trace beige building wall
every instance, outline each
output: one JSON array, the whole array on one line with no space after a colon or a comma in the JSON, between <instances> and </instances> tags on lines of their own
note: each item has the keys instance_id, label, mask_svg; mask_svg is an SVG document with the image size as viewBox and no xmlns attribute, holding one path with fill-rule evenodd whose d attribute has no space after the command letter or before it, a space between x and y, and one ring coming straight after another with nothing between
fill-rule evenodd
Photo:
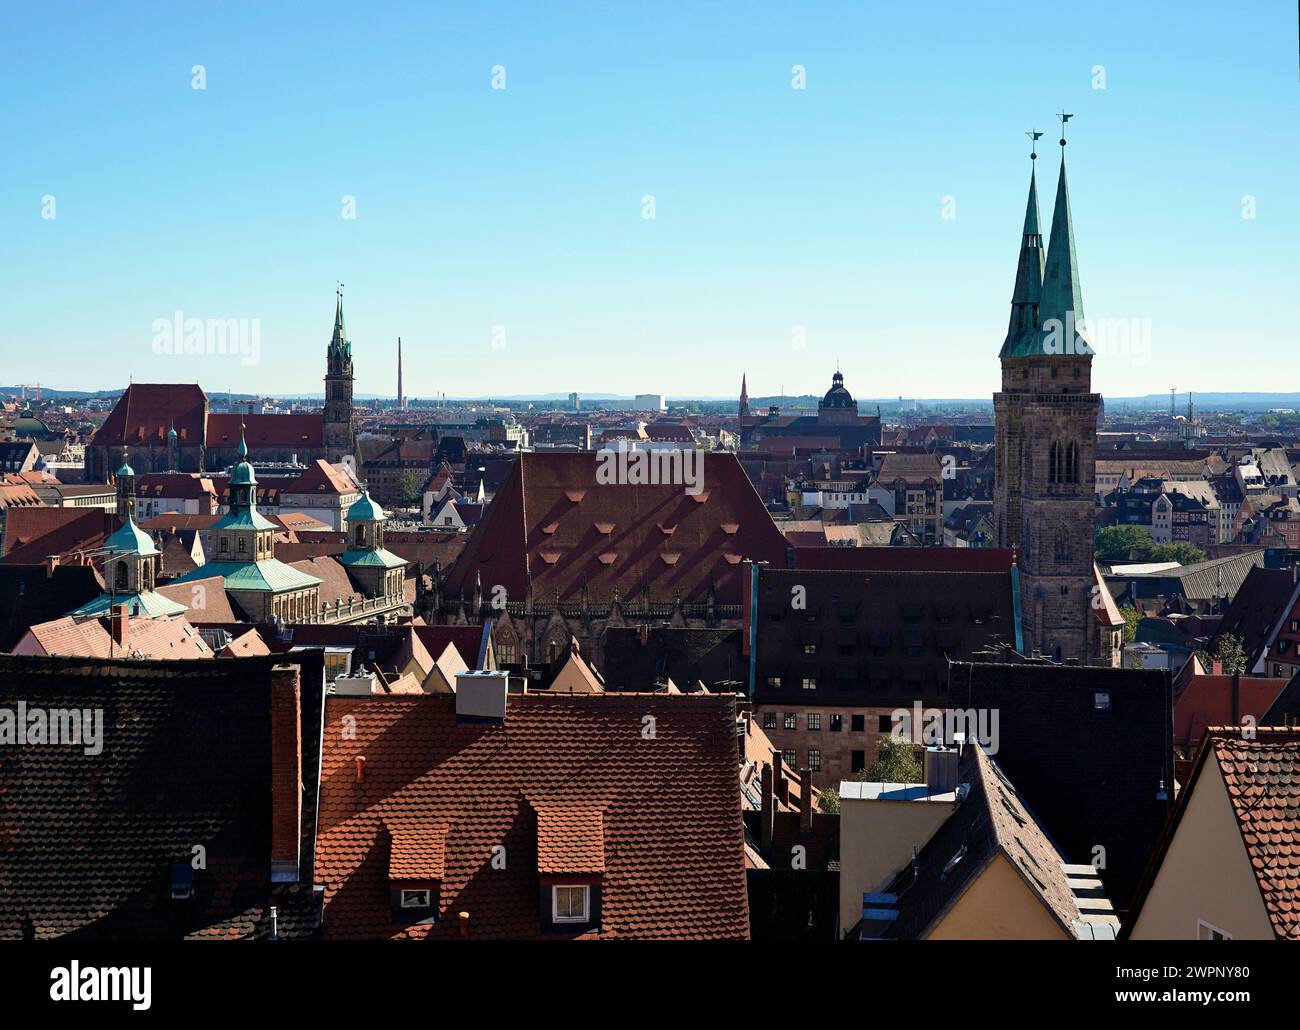
<instances>
[{"instance_id":1,"label":"beige building wall","mask_svg":"<svg viewBox=\"0 0 1300 1030\"><path fill-rule=\"evenodd\" d=\"M840 885L839 902L841 935L854 926L862 916L862 897L864 893L881 891L900 870L911 861L913 845L919 850L925 845L937 829L955 810L951 795L944 801L916 800L906 801L841 799L840 826Z\"/></svg>"},{"instance_id":2,"label":"beige building wall","mask_svg":"<svg viewBox=\"0 0 1300 1030\"><path fill-rule=\"evenodd\" d=\"M998 853L980 875L962 894L926 937L930 940L969 940L973 939L1018 940L1072 939L1004 855Z\"/></svg>"},{"instance_id":3,"label":"beige building wall","mask_svg":"<svg viewBox=\"0 0 1300 1030\"><path fill-rule=\"evenodd\" d=\"M1198 918L1238 939L1275 939L1218 763L1210 754L1193 786L1187 806L1130 935L1132 939L1184 940L1198 938Z\"/></svg>"}]
</instances>

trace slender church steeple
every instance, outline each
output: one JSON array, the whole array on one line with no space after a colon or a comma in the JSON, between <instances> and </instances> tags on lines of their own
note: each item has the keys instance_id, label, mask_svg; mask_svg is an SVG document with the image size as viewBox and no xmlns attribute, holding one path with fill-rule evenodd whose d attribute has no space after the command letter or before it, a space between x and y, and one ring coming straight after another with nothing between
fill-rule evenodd
<instances>
[{"instance_id":1,"label":"slender church steeple","mask_svg":"<svg viewBox=\"0 0 1300 1030\"><path fill-rule=\"evenodd\" d=\"M742 373L742 386L739 401L739 415L742 419L750 414L749 407L749 398L747 390L747 377L745 373Z\"/></svg>"},{"instance_id":2,"label":"slender church steeple","mask_svg":"<svg viewBox=\"0 0 1300 1030\"><path fill-rule=\"evenodd\" d=\"M1058 116L1062 122L1061 161L1050 238L1045 265L1040 312L1041 322L1048 330L1046 347L1049 353L1090 354L1091 350L1083 333L1084 312L1082 303L1079 271L1068 189L1065 156L1065 126L1072 115L1062 111ZM1065 344L1064 349L1052 349L1051 327L1047 324L1054 321L1060 327L1056 329L1058 344Z\"/></svg>"},{"instance_id":3,"label":"slender church steeple","mask_svg":"<svg viewBox=\"0 0 1300 1030\"><path fill-rule=\"evenodd\" d=\"M406 403L403 386L402 357L402 351L401 338L398 336L397 357L397 406L400 411L406 411Z\"/></svg>"},{"instance_id":4,"label":"slender church steeple","mask_svg":"<svg viewBox=\"0 0 1300 1030\"><path fill-rule=\"evenodd\" d=\"M325 379L325 402L322 416L324 441L330 463L340 461L347 455L355 455L356 449L353 428L353 361L342 309L342 292L343 284L339 282L336 294L336 315L331 339L327 349L327 369Z\"/></svg>"},{"instance_id":5,"label":"slender church steeple","mask_svg":"<svg viewBox=\"0 0 1300 1030\"><path fill-rule=\"evenodd\" d=\"M1039 221L1039 206L1036 183L1036 141L1043 134L1035 130L1026 133L1031 139L1031 177L1008 330L1001 352L1004 357L1032 346L1032 340L1040 328L1039 318L1043 278L1043 244Z\"/></svg>"}]
</instances>

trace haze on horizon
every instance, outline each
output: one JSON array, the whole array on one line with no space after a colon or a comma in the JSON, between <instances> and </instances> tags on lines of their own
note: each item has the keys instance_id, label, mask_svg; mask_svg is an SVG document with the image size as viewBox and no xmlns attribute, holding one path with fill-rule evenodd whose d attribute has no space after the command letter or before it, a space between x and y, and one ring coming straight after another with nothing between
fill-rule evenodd
<instances>
[{"instance_id":1,"label":"haze on horizon","mask_svg":"<svg viewBox=\"0 0 1300 1030\"><path fill-rule=\"evenodd\" d=\"M1225 35L1221 8L1190 4L1173 20L1157 7L1110 3L1066 32L1037 4L980 12L952 2L926 11L845 9L845 5L668 6L661 15L459 5L432 11L322 3L309 16L247 4L179 12L162 3L119 11L59 3L0 15L0 91L10 150L0 170L0 273L8 289L0 334L7 380L94 391L134 381L199 382L209 392L318 393L340 279L361 395L394 393L396 337L403 337L407 395L477 397L582 391L734 397L744 370L752 397L823 393L837 364L857 397L987 397L996 388L1029 172L1027 128L1038 128L1040 211L1046 230L1059 162L1055 111L1070 110L1069 174L1085 312L1141 329L1149 355L1099 354L1093 380L1104 395L1285 390L1300 369L1300 292L1294 288L1300 166L1299 107L1289 9L1249 4ZM258 319L259 359L155 354L153 324L178 312L198 319ZM804 68L806 89L791 89L795 65Z\"/></svg>"}]
</instances>

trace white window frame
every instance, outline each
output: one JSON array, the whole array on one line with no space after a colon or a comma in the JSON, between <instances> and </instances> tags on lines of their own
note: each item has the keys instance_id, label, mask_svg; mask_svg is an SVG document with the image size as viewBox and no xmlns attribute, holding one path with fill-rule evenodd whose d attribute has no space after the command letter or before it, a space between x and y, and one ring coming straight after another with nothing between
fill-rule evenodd
<instances>
[{"instance_id":1,"label":"white window frame","mask_svg":"<svg viewBox=\"0 0 1300 1030\"><path fill-rule=\"evenodd\" d=\"M552 921L557 924L572 923L585 923L590 921L590 886L577 884L558 884L552 886L551 896L552 900ZM570 890L581 890L583 902L583 914L579 916L561 916L558 911L558 893L559 889Z\"/></svg>"},{"instance_id":2,"label":"white window frame","mask_svg":"<svg viewBox=\"0 0 1300 1030\"><path fill-rule=\"evenodd\" d=\"M415 908L430 908L432 905L432 891L429 889L404 889L400 891L399 906L404 909ZM408 895L418 895L423 895L423 901L416 903L408 900Z\"/></svg>"},{"instance_id":3,"label":"white window frame","mask_svg":"<svg viewBox=\"0 0 1300 1030\"><path fill-rule=\"evenodd\" d=\"M1197 922L1197 940L1217 939L1212 935L1218 934L1220 939L1232 940L1234 935L1198 917ZM1203 931L1208 931L1208 935L1203 936Z\"/></svg>"}]
</instances>

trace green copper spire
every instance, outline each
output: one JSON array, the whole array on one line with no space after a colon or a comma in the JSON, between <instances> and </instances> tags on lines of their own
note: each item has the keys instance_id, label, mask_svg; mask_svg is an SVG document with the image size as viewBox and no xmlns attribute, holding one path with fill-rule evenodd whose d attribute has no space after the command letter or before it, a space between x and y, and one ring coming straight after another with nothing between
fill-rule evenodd
<instances>
[{"instance_id":1,"label":"green copper spire","mask_svg":"<svg viewBox=\"0 0 1300 1030\"><path fill-rule=\"evenodd\" d=\"M1055 201L1052 226L1038 297L1036 329L1032 331L1009 332L1001 353L1001 357L1018 357L1093 354L1083 331L1084 315L1066 172L1064 126L1073 115L1062 112L1061 164ZM1030 209L1026 217L1026 242L1031 227L1038 223L1035 185L1031 177ZM1017 300L1013 298L1012 330L1017 326ZM1041 254L1041 236L1037 236L1038 247ZM1022 246L1022 264L1026 258ZM1021 288L1018 275L1017 292Z\"/></svg>"},{"instance_id":2,"label":"green copper spire","mask_svg":"<svg viewBox=\"0 0 1300 1030\"><path fill-rule=\"evenodd\" d=\"M332 336L329 348L331 353L350 354L350 344L347 335L342 307L342 284L340 283L337 292L336 315Z\"/></svg>"},{"instance_id":3,"label":"green copper spire","mask_svg":"<svg viewBox=\"0 0 1300 1030\"><path fill-rule=\"evenodd\" d=\"M1045 328L1047 353L1092 353L1082 331L1084 318L1076 247L1073 229L1065 160L1065 123L1073 116L1062 112L1061 162L1050 239L1047 254L1039 318ZM1055 348L1052 336L1055 331ZM1069 338L1072 330L1074 339Z\"/></svg>"},{"instance_id":4,"label":"green copper spire","mask_svg":"<svg viewBox=\"0 0 1300 1030\"><path fill-rule=\"evenodd\" d=\"M1000 356L1013 356L1023 349L1032 347L1040 326L1039 315L1043 277L1043 249L1041 232L1039 226L1039 207L1036 184L1036 166L1031 165L1031 177L1008 331ZM1031 130L1031 140L1035 140L1042 134ZM1036 149L1031 154L1031 161L1037 161Z\"/></svg>"}]
</instances>

